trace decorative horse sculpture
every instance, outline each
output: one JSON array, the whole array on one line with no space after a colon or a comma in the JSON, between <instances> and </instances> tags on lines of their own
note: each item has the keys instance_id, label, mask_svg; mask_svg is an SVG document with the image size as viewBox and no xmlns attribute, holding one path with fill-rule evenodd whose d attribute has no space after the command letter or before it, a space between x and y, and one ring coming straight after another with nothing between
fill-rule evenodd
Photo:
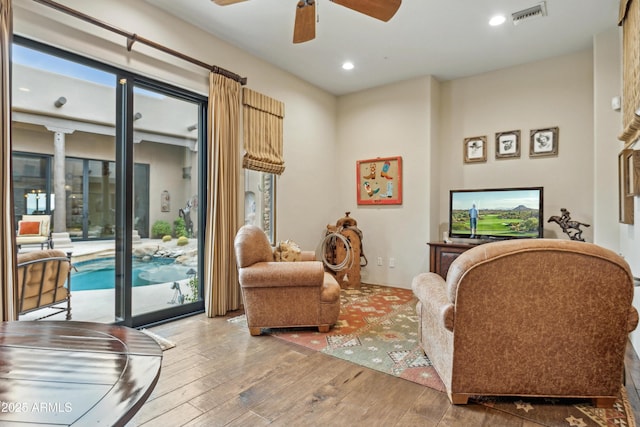
<instances>
[{"instance_id":1,"label":"decorative horse sculpture","mask_svg":"<svg viewBox=\"0 0 640 427\"><path fill-rule=\"evenodd\" d=\"M548 222L555 222L562 228L563 232L569 236L571 240L586 241L582 238L582 234L583 230L579 227L583 226L586 227L590 227L590 224L582 223L578 221L571 220L570 216L570 212L565 208L561 208L562 216L551 216L548 220Z\"/></svg>"}]
</instances>

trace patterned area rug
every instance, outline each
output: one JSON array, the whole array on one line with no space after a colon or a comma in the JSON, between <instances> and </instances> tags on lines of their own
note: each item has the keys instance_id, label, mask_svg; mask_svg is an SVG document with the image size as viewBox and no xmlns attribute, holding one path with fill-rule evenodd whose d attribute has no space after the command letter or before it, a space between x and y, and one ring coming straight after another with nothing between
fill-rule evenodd
<instances>
[{"instance_id":1,"label":"patterned area rug","mask_svg":"<svg viewBox=\"0 0 640 427\"><path fill-rule=\"evenodd\" d=\"M424 354L418 344L418 319L415 309L416 301L411 290L363 284L360 289L343 289L341 293L341 312L337 324L327 333L320 333L311 328L265 329L263 333L376 370L444 392L444 386L428 358ZM565 426L572 427L636 427L636 422L623 387L621 394L613 409L596 409L586 400L575 401L537 398L476 398L472 401L549 427ZM243 316L228 321L247 326Z\"/></svg>"}]
</instances>

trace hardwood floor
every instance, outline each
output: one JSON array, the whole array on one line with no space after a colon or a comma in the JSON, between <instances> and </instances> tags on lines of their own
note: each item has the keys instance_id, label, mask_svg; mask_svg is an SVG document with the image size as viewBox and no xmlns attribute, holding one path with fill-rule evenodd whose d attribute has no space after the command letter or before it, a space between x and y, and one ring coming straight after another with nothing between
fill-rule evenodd
<instances>
[{"instance_id":1,"label":"hardwood floor","mask_svg":"<svg viewBox=\"0 0 640 427\"><path fill-rule=\"evenodd\" d=\"M509 426L532 427L538 424L479 405L452 406L444 393L353 364L303 347L266 336L252 337L246 328L231 324L226 318L208 318L202 314L155 327L150 330L178 344L175 348L165 351L160 380L149 399L127 426L301 426L387 426L492 427ZM630 344L626 355L627 389L635 414L640 414L640 362Z\"/></svg>"}]
</instances>

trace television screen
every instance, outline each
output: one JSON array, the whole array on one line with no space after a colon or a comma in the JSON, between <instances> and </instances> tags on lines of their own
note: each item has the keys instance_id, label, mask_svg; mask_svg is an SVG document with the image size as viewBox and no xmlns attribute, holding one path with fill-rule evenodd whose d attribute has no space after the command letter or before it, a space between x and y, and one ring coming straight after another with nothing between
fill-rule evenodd
<instances>
[{"instance_id":1,"label":"television screen","mask_svg":"<svg viewBox=\"0 0 640 427\"><path fill-rule=\"evenodd\" d=\"M543 187L538 187L522 188L487 189L471 190L450 190L449 237L454 237L485 239L543 238Z\"/></svg>"}]
</instances>

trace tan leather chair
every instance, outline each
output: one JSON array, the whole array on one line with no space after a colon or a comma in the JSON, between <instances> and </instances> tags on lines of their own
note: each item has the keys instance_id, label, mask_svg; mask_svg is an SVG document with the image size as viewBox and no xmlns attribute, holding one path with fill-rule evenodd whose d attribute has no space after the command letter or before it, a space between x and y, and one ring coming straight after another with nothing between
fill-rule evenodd
<instances>
[{"instance_id":1,"label":"tan leather chair","mask_svg":"<svg viewBox=\"0 0 640 427\"><path fill-rule=\"evenodd\" d=\"M18 303L18 314L24 314L47 307L54 309L52 313L39 317L38 320L66 311L66 320L71 320L71 278L70 274L71 268L71 254L66 254L60 250L42 250L18 254L17 259Z\"/></svg>"},{"instance_id":2,"label":"tan leather chair","mask_svg":"<svg viewBox=\"0 0 640 427\"><path fill-rule=\"evenodd\" d=\"M628 263L614 252L590 243L551 239L505 241L480 245L461 254L451 265L446 280L434 273L423 273L414 278L412 288L418 300L419 329L420 343L442 380L452 403L465 404L471 395L532 396L591 398L597 407L611 407L618 396L623 380L624 358L629 333L638 325L638 314L633 305L633 279Z\"/></svg>"},{"instance_id":3,"label":"tan leather chair","mask_svg":"<svg viewBox=\"0 0 640 427\"><path fill-rule=\"evenodd\" d=\"M279 262L274 261L274 253L264 232L256 226L245 225L238 231L234 242L239 278L250 335L261 335L261 328L272 328L314 326L321 332L328 332L337 319L340 311L340 287L331 274L325 272L321 261ZM302 258L310 259L308 255Z\"/></svg>"}]
</instances>

